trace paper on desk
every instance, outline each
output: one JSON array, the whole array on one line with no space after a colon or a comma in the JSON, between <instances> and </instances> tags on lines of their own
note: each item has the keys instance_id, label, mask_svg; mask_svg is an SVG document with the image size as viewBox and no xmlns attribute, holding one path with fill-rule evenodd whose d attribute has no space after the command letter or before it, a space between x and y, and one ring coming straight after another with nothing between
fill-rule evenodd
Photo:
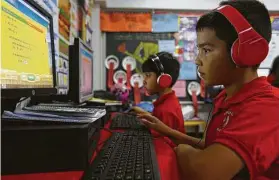
<instances>
[{"instance_id":1,"label":"paper on desk","mask_svg":"<svg viewBox=\"0 0 279 180\"><path fill-rule=\"evenodd\" d=\"M12 119L16 118L24 120L33 121L48 121L59 122L76 123L91 123L101 118L98 117L91 118L79 117L65 117L61 116L57 117L51 116L46 116L46 113L45 116L39 116L27 114L14 113L9 111L4 111L3 115L2 116L3 118Z\"/></svg>"},{"instance_id":2,"label":"paper on desk","mask_svg":"<svg viewBox=\"0 0 279 180\"><path fill-rule=\"evenodd\" d=\"M66 116L58 115L47 113L36 112L23 110L17 110L13 113L16 115L22 115L27 116L40 117L47 118L64 119L61 121L64 121L68 119L75 120L88 120L89 122L93 122L97 119L96 118L98 119L102 117L106 114L106 110L101 110L101 109L95 114L91 114L93 115L89 117L87 116Z\"/></svg>"}]
</instances>

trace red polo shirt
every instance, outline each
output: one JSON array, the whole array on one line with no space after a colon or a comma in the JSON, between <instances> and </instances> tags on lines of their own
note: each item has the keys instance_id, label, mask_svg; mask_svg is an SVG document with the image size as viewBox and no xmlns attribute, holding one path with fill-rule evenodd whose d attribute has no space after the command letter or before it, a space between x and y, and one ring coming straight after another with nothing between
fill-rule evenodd
<instances>
[{"instance_id":1,"label":"red polo shirt","mask_svg":"<svg viewBox=\"0 0 279 180\"><path fill-rule=\"evenodd\" d=\"M215 100L215 105L210 123L209 122L206 134L206 147L210 146L211 144L218 143L225 145L237 153L243 160L246 166L246 170L244 170L234 179L246 179L245 174L249 176L251 180L260 180L266 179L275 180L279 180L279 90L270 85L265 77L260 77L244 85L241 90L232 97L227 100L225 91L222 91Z\"/></svg>"},{"instance_id":2,"label":"red polo shirt","mask_svg":"<svg viewBox=\"0 0 279 180\"><path fill-rule=\"evenodd\" d=\"M177 97L176 96L174 91L170 92L172 93L165 94L161 96L153 103L154 105L154 109L152 114L159 119L168 126L185 134L184 121L182 113L181 106Z\"/></svg>"}]
</instances>

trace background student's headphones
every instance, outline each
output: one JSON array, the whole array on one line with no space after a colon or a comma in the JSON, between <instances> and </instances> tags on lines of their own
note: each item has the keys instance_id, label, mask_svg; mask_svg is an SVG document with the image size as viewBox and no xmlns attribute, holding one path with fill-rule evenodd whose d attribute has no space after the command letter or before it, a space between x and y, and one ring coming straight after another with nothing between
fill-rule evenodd
<instances>
[{"instance_id":1,"label":"background student's headphones","mask_svg":"<svg viewBox=\"0 0 279 180\"><path fill-rule=\"evenodd\" d=\"M171 75L164 73L164 67L160 60L159 56L155 55L153 55L152 60L155 64L158 70L158 71L160 74L157 79L157 83L160 87L165 88L166 88L170 87L172 82L172 78Z\"/></svg>"},{"instance_id":2,"label":"background student's headphones","mask_svg":"<svg viewBox=\"0 0 279 180\"><path fill-rule=\"evenodd\" d=\"M220 13L227 18L227 19L234 27L238 35L238 37L233 44L231 50L231 55L232 59L237 66L242 67L249 67L253 66L258 65L265 59L267 55L269 50L269 47L268 43L260 34L256 32L246 19L243 17L241 13L231 6L227 5L223 5L215 10Z\"/></svg>"}]
</instances>

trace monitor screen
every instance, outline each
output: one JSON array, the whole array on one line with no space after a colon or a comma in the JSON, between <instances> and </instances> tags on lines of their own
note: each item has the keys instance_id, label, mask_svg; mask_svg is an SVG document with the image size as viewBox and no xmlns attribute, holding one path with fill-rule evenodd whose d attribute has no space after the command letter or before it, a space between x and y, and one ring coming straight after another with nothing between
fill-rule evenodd
<instances>
[{"instance_id":1,"label":"monitor screen","mask_svg":"<svg viewBox=\"0 0 279 180\"><path fill-rule=\"evenodd\" d=\"M52 66L53 60L50 27L50 19L42 14L39 10L34 8L33 5L26 3L30 1L16 0L1 0L1 7L2 11L1 16L1 30L2 28L1 37L2 35L1 43L2 47L1 75L1 88L4 89L47 88L54 88L53 71Z\"/></svg>"},{"instance_id":2,"label":"monitor screen","mask_svg":"<svg viewBox=\"0 0 279 180\"><path fill-rule=\"evenodd\" d=\"M93 93L93 55L91 51L87 50L87 47L84 46L83 43L80 43L80 65L80 85L81 83L80 90L80 97L82 100L83 101L88 99L92 97ZM89 98L86 98L87 97Z\"/></svg>"}]
</instances>

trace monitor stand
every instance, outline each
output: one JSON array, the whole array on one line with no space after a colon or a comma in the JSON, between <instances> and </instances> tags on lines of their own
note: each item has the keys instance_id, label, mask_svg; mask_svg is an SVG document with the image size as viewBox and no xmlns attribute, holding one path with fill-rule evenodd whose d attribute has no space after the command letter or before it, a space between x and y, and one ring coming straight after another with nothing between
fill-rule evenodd
<instances>
[{"instance_id":1,"label":"monitor stand","mask_svg":"<svg viewBox=\"0 0 279 180\"><path fill-rule=\"evenodd\" d=\"M3 115L4 111L9 111L13 112L15 109L17 104L20 100L20 98L1 98L1 116L2 118L2 113Z\"/></svg>"}]
</instances>

